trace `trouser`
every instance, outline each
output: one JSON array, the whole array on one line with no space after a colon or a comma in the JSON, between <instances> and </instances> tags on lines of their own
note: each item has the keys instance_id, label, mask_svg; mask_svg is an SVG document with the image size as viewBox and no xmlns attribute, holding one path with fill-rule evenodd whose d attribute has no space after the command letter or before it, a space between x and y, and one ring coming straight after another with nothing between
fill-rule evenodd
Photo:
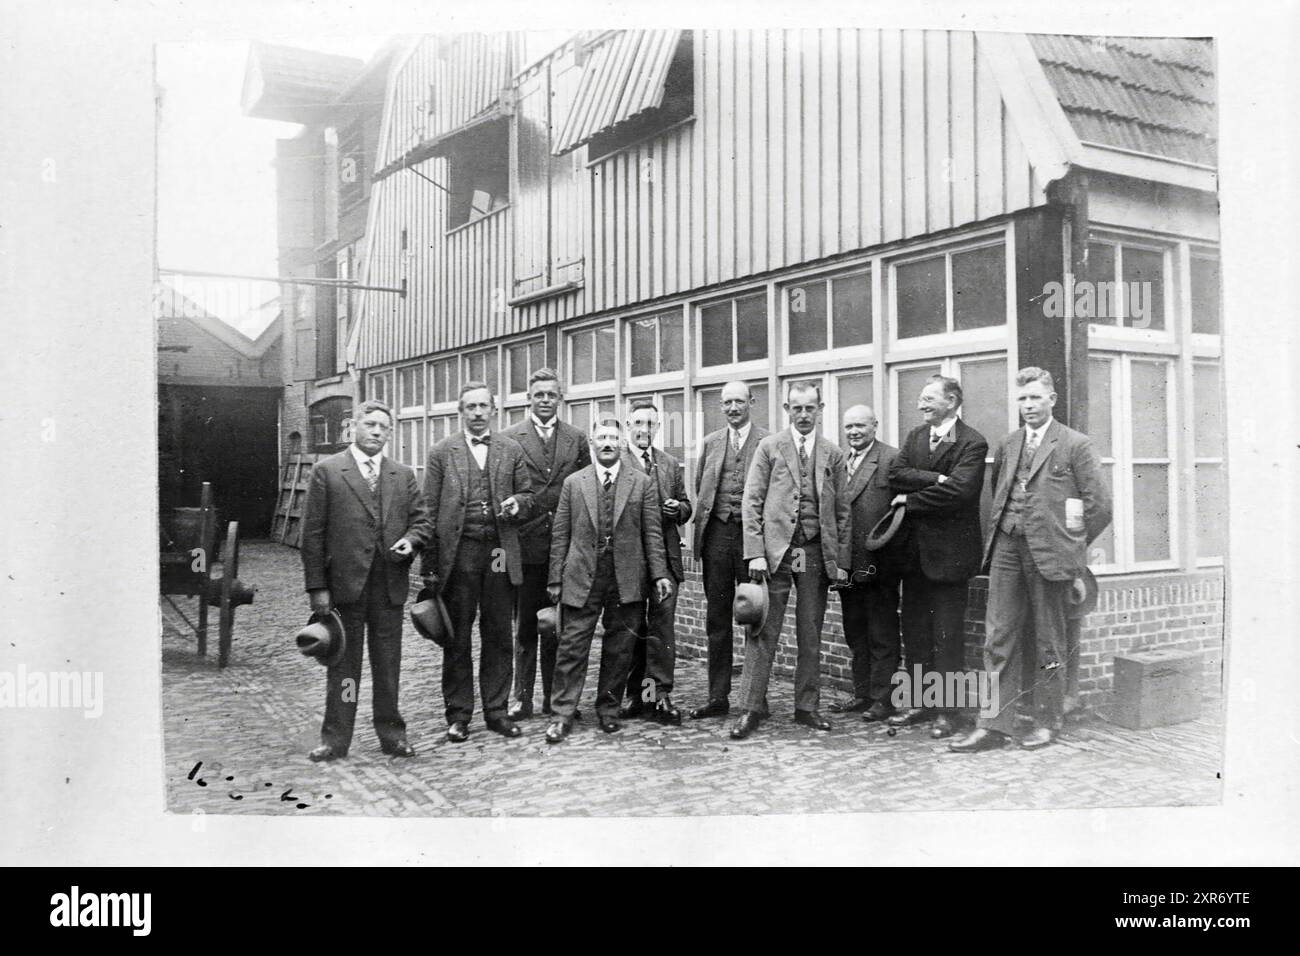
<instances>
[{"instance_id":1,"label":"trouser","mask_svg":"<svg viewBox=\"0 0 1300 956\"><path fill-rule=\"evenodd\" d=\"M513 699L528 706L532 705L540 652L541 677L544 709L550 708L558 635L554 633L546 636L539 635L537 625L537 611L552 605L547 592L548 564L525 564L523 568L523 582L516 593L516 628L514 640L514 678Z\"/></svg>"},{"instance_id":2,"label":"trouser","mask_svg":"<svg viewBox=\"0 0 1300 956\"><path fill-rule=\"evenodd\" d=\"M679 581L667 599L660 601L653 589L647 601L644 619L633 646L626 695L629 700L640 699L651 704L672 693L675 665L675 620ZM652 683L646 686L647 677Z\"/></svg>"},{"instance_id":3,"label":"trouser","mask_svg":"<svg viewBox=\"0 0 1300 956\"><path fill-rule=\"evenodd\" d=\"M914 572L904 576L902 584L902 611L901 618L903 642L909 671L920 665L923 673L937 671L947 688L955 679L947 676L964 670L964 627L968 588L968 581L943 582L931 580L923 574ZM955 709L950 700L937 709L946 713Z\"/></svg>"},{"instance_id":4,"label":"trouser","mask_svg":"<svg viewBox=\"0 0 1300 956\"><path fill-rule=\"evenodd\" d=\"M1024 536L998 532L990 562L984 657L985 670L997 678L998 710L994 717L980 717L979 726L1010 735L1014 731L1017 703L1034 699L1039 707L1039 723L1056 730L1061 726L1064 706L1066 648L1066 609L1071 582L1046 580L1038 571ZM1025 655L1036 654L1037 668L1031 679L1026 677Z\"/></svg>"},{"instance_id":5,"label":"trouser","mask_svg":"<svg viewBox=\"0 0 1300 956\"><path fill-rule=\"evenodd\" d=\"M602 648L595 709L601 718L616 718L631 664L631 655L643 614L644 602L621 603L612 551L606 551L598 558L595 576L586 603L580 607L564 605L560 611L562 623L554 675L552 706L555 717L572 722L585 683L591 645L598 621L603 623Z\"/></svg>"},{"instance_id":6,"label":"trouser","mask_svg":"<svg viewBox=\"0 0 1300 956\"><path fill-rule=\"evenodd\" d=\"M825 614L829 581L823 562L820 540L790 548L768 580L768 612L762 629L747 641L740 690L741 705L745 711L764 712L771 667L779 642L783 620L792 585L797 588L798 598L795 611L797 651L795 677L795 710L800 711L816 711L819 704L820 667L820 643ZM796 554L802 548L803 570L793 571Z\"/></svg>"},{"instance_id":7,"label":"trouser","mask_svg":"<svg viewBox=\"0 0 1300 956\"><path fill-rule=\"evenodd\" d=\"M475 618L479 616L480 646L479 688L484 718L505 717L512 673L512 654L511 617L515 595L497 540L476 540L463 538L460 543L455 564L443 589L443 596L452 624L451 639L445 648L442 684L447 723L470 720L474 710L474 672L471 636Z\"/></svg>"},{"instance_id":8,"label":"trouser","mask_svg":"<svg viewBox=\"0 0 1300 956\"><path fill-rule=\"evenodd\" d=\"M702 547L703 588L705 592L708 671L708 701L727 702L731 691L734 645L733 610L736 586L748 579L747 567L743 557L743 528L739 521L723 522L710 517L703 536Z\"/></svg>"},{"instance_id":9,"label":"trouser","mask_svg":"<svg viewBox=\"0 0 1300 956\"><path fill-rule=\"evenodd\" d=\"M900 654L899 581L897 575L887 575L840 591L844 635L851 654L851 670L855 697L885 703L889 702L892 689L892 677L898 667Z\"/></svg>"},{"instance_id":10,"label":"trouser","mask_svg":"<svg viewBox=\"0 0 1300 956\"><path fill-rule=\"evenodd\" d=\"M393 605L389 597L386 560L380 555L372 563L365 586L357 602L336 607L347 639L343 659L327 669L327 699L321 731L321 742L346 754L352 738L361 683L363 651L368 642L373 689L373 720L376 733L383 745L393 744L405 735L405 725L398 708L402 628L402 604Z\"/></svg>"}]
</instances>

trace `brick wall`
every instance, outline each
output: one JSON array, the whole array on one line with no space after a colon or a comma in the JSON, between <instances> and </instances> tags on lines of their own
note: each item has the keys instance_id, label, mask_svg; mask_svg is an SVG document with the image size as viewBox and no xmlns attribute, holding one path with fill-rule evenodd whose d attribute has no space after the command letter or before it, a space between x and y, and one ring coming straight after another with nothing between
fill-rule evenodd
<instances>
[{"instance_id":1,"label":"brick wall","mask_svg":"<svg viewBox=\"0 0 1300 956\"><path fill-rule=\"evenodd\" d=\"M1099 579L1098 608L1084 621L1080 644L1079 689L1085 703L1094 704L1113 688L1113 662L1115 655L1142 650L1174 648L1201 652L1205 692L1216 696L1221 690L1224 623L1224 583L1221 569L1190 574L1177 572ZM686 558L687 580L682 586L678 604L678 652L685 657L706 657L707 643L704 627L705 604L698 561ZM844 691L851 689L849 651L844 643L839 598L829 597L822 643L823 686ZM969 669L981 668L988 578L978 577L971 582L966 622L966 658ZM792 591L773 672L792 677L795 663L794 610L798 595ZM739 668L743 638L737 628L737 664Z\"/></svg>"}]
</instances>

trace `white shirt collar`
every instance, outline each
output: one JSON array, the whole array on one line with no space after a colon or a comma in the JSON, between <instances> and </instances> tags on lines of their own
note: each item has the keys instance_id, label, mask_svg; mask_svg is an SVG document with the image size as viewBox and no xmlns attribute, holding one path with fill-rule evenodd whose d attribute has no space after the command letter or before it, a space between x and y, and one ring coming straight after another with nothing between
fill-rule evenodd
<instances>
[{"instance_id":1,"label":"white shirt collar","mask_svg":"<svg viewBox=\"0 0 1300 956\"><path fill-rule=\"evenodd\" d=\"M603 484L605 479L606 474L612 476L614 480L617 480L621 460L615 462L612 466L606 467L598 462L594 462L597 474L598 482Z\"/></svg>"},{"instance_id":2,"label":"white shirt collar","mask_svg":"<svg viewBox=\"0 0 1300 956\"><path fill-rule=\"evenodd\" d=\"M729 425L727 426L730 432L734 433L738 437L740 445L743 446L747 440L753 424L751 420L739 429L736 429Z\"/></svg>"},{"instance_id":3,"label":"white shirt collar","mask_svg":"<svg viewBox=\"0 0 1300 956\"><path fill-rule=\"evenodd\" d=\"M802 442L809 452L815 447L816 431L812 432L805 436L798 432L792 425L790 431L797 449Z\"/></svg>"},{"instance_id":4,"label":"white shirt collar","mask_svg":"<svg viewBox=\"0 0 1300 956\"><path fill-rule=\"evenodd\" d=\"M1026 424L1025 426L1026 436L1026 441L1028 441L1030 435L1034 435L1038 444L1041 444L1046 432L1054 419L1050 417L1045 423L1037 429L1031 428Z\"/></svg>"},{"instance_id":5,"label":"white shirt collar","mask_svg":"<svg viewBox=\"0 0 1300 956\"><path fill-rule=\"evenodd\" d=\"M939 426L930 428L930 434L937 435L941 438L945 437L955 426L957 419L956 415L944 422Z\"/></svg>"},{"instance_id":6,"label":"white shirt collar","mask_svg":"<svg viewBox=\"0 0 1300 956\"><path fill-rule=\"evenodd\" d=\"M365 466L367 462L373 463L374 467L378 471L382 464L383 454L382 450L374 456L368 456L354 443L348 446L357 465L362 469L362 473L365 474L367 470Z\"/></svg>"},{"instance_id":7,"label":"white shirt collar","mask_svg":"<svg viewBox=\"0 0 1300 956\"><path fill-rule=\"evenodd\" d=\"M554 429L558 423L558 415L553 417L550 422L545 424L538 419L534 413L529 412L529 416L535 428L546 431Z\"/></svg>"},{"instance_id":8,"label":"white shirt collar","mask_svg":"<svg viewBox=\"0 0 1300 956\"><path fill-rule=\"evenodd\" d=\"M868 445L859 450L850 449L850 456L855 456L859 458L863 457L870 452L877 440L873 439Z\"/></svg>"}]
</instances>

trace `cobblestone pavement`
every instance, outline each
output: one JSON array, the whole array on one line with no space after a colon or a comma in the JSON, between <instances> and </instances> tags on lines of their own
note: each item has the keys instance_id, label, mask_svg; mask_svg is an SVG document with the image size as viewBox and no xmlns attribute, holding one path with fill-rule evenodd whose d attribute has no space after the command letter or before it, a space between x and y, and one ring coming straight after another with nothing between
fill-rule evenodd
<instances>
[{"instance_id":1,"label":"cobblestone pavement","mask_svg":"<svg viewBox=\"0 0 1300 956\"><path fill-rule=\"evenodd\" d=\"M589 716L563 745L547 746L541 715L523 723L524 737L509 741L486 730L477 714L468 743L446 743L439 678L442 653L406 627L400 704L417 757L396 761L381 755L371 724L368 665L363 676L356 737L346 761L313 765L305 755L318 741L324 694L324 669L298 654L290 638L307 618L297 551L280 545L248 541L241 552L241 577L259 587L256 602L238 610L231 666L217 669L213 634L208 659L200 659L176 612L163 602L163 707L169 808L174 812L384 815L637 816L997 808L1068 808L1218 803L1222 728L1216 704L1207 701L1206 718L1168 728L1130 732L1092 716L1068 727L1059 744L1034 753L1012 749L974 755L952 755L922 727L902 730L894 737L852 715L835 719L835 731L822 734L792 723L792 685L774 678L770 699L774 716L747 742L729 741L727 719L687 721L678 729L632 720L620 734L603 735ZM703 660L678 660L676 701L683 709L702 702L707 679ZM582 707L592 714L594 660ZM193 620L193 601L180 605Z\"/></svg>"}]
</instances>

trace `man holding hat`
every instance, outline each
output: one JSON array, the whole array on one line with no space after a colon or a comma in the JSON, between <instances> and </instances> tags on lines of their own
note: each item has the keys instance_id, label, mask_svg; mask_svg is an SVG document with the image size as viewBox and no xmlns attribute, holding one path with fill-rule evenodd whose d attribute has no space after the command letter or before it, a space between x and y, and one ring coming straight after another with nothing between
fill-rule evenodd
<instances>
[{"instance_id":1,"label":"man holding hat","mask_svg":"<svg viewBox=\"0 0 1300 956\"><path fill-rule=\"evenodd\" d=\"M899 577L888 546L872 551L866 541L872 529L890 510L889 469L898 450L876 438L877 420L871 407L856 404L844 412L843 427L849 449L845 457L846 483L845 494L850 505L851 561L849 585L840 590L844 636L851 653L853 695L848 701L830 705L833 712L865 712L865 720L876 721L891 716L894 709L890 700L892 677L898 666L900 652Z\"/></svg>"},{"instance_id":2,"label":"man holding hat","mask_svg":"<svg viewBox=\"0 0 1300 956\"><path fill-rule=\"evenodd\" d=\"M676 725L681 723L681 713L672 703L676 653L675 624L678 586L685 580L679 527L690 519L692 508L686 494L682 466L670 453L652 446L660 425L660 411L650 400L634 402L627 421L628 441L621 458L626 467L643 471L652 486L662 514L662 531L667 562L675 585L668 597L662 601L653 593L648 598L644 623L634 648L626 692L628 701L620 714L623 718L644 716L661 724Z\"/></svg>"},{"instance_id":3,"label":"man holding hat","mask_svg":"<svg viewBox=\"0 0 1300 956\"><path fill-rule=\"evenodd\" d=\"M368 641L374 690L373 705L374 726L384 753L398 757L413 757L398 706L403 606L407 597L410 563L430 535L430 523L413 469L382 455L394 421L388 407L379 401L365 401L357 409L350 447L317 463L313 468L304 513L300 551L313 617L324 618L334 608L342 625L343 651L327 670L327 697L320 745L308 754L313 761L330 761L347 755L352 737L361 678L363 649Z\"/></svg>"},{"instance_id":4,"label":"man holding hat","mask_svg":"<svg viewBox=\"0 0 1300 956\"><path fill-rule=\"evenodd\" d=\"M980 502L988 445L986 439L958 416L965 394L955 378L935 374L925 384L916 403L924 422L905 437L890 468L890 483L895 495L893 503L905 507L900 563L902 567L901 627L909 670L919 668L925 681L932 673L942 680L944 688L954 686L952 676L964 670L964 626L969 580L978 573L981 553ZM904 726L933 718L930 736L939 740L955 733L956 700L943 700L937 708L910 707L888 719L892 726Z\"/></svg>"},{"instance_id":5,"label":"man holding hat","mask_svg":"<svg viewBox=\"0 0 1300 956\"><path fill-rule=\"evenodd\" d=\"M599 727L608 734L622 729L616 716L631 666L632 652L651 586L658 601L665 602L674 590L663 544L661 502L647 474L625 464L621 458L621 425L615 417L596 422L591 439L595 462L564 480L553 526L548 592L552 600L560 603L562 624L554 676L553 721L546 731L547 743L559 743L569 735L587 672L590 647L598 621L604 624L596 704Z\"/></svg>"},{"instance_id":6,"label":"man holding hat","mask_svg":"<svg viewBox=\"0 0 1300 956\"><path fill-rule=\"evenodd\" d=\"M706 609L708 676L708 700L690 712L691 719L726 716L730 708L734 635L732 614L737 585L748 579L743 546L742 504L745 480L759 442L770 433L750 420L754 398L748 383L733 380L722 387L719 399L726 425L706 436L702 442L695 484L698 509L694 527L694 550L701 563Z\"/></svg>"},{"instance_id":7,"label":"man holding hat","mask_svg":"<svg viewBox=\"0 0 1300 956\"><path fill-rule=\"evenodd\" d=\"M844 456L838 447L817 434L823 404L818 382L792 382L784 405L792 427L761 440L746 480L743 502L744 548L751 580L768 583L769 610L763 628L747 641L740 693L743 712L730 733L737 740L751 736L763 718L762 709L791 588L797 586L796 622L795 721L816 730L831 730L831 723L819 713L820 644L829 584L847 581L850 562L849 502L845 494Z\"/></svg>"},{"instance_id":8,"label":"man holding hat","mask_svg":"<svg viewBox=\"0 0 1300 956\"><path fill-rule=\"evenodd\" d=\"M1087 547L1111 522L1111 497L1102 479L1099 459L1088 437L1054 420L1052 412L1057 397L1050 372L1030 366L1016 374L1017 402L1025 426L1004 437L995 448L992 475L994 491L984 562L989 578L984 657L986 670L996 677L998 711L991 717L980 717L974 732L949 746L953 752L975 752L1003 746L1013 734L1018 701L1036 695L1040 708L1034 729L1019 741L1023 749L1038 749L1052 744L1063 721L1067 623L1072 593L1086 574ZM1024 686L1024 656L1037 653L1036 686Z\"/></svg>"},{"instance_id":9,"label":"man holding hat","mask_svg":"<svg viewBox=\"0 0 1300 956\"><path fill-rule=\"evenodd\" d=\"M459 744L469 738L469 723L474 710L474 671L471 633L477 616L480 630L479 691L487 728L506 737L519 737L521 730L507 715L513 660L512 610L523 573L517 524L528 517L533 499L522 448L512 438L490 434L490 423L496 416L495 398L486 382L466 382L458 399L463 430L444 438L429 451L423 492L436 524L422 563L426 587L442 593L452 625L452 633L443 651L442 685L448 740Z\"/></svg>"}]
</instances>

